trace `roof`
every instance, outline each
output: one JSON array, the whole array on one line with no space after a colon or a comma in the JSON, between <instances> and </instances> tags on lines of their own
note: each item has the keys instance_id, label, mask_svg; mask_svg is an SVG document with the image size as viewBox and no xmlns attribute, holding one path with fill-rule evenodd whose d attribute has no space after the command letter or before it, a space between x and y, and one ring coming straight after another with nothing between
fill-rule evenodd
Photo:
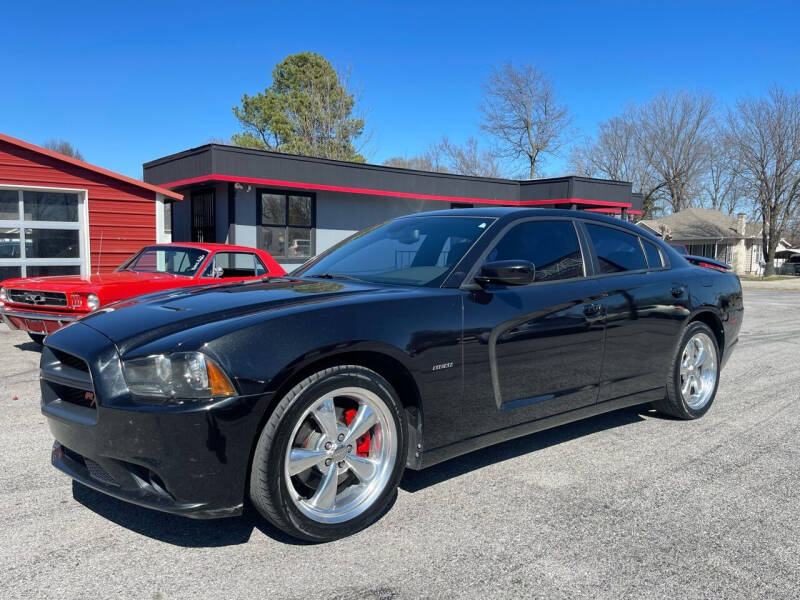
<instances>
[{"instance_id":1,"label":"roof","mask_svg":"<svg viewBox=\"0 0 800 600\"><path fill-rule=\"evenodd\" d=\"M537 217L571 217L611 224L620 227L636 230L636 225L614 217L610 217L600 213L595 213L584 210L557 209L551 208L486 206L486 207L455 209L449 209L408 214L397 219L434 216L466 216L491 218L536 216Z\"/></svg>"},{"instance_id":2,"label":"roof","mask_svg":"<svg viewBox=\"0 0 800 600\"><path fill-rule=\"evenodd\" d=\"M143 165L144 177L147 181L172 189L222 182L272 189L298 189L312 191L444 202L517 206L570 205L596 208L631 209L633 201L631 183L575 176L530 180L498 179L409 169L304 156L217 144L208 144L148 162Z\"/></svg>"},{"instance_id":3,"label":"roof","mask_svg":"<svg viewBox=\"0 0 800 600\"><path fill-rule=\"evenodd\" d=\"M744 237L738 233L738 218L713 209L697 208L688 208L659 219L643 220L637 223L661 236L662 226L666 226L671 231L671 239L675 241L696 239L701 240L707 240L725 238L758 237L761 232L761 223L746 223Z\"/></svg>"},{"instance_id":4,"label":"roof","mask_svg":"<svg viewBox=\"0 0 800 600\"><path fill-rule=\"evenodd\" d=\"M574 175L537 179L511 179L500 177L489 177L468 175L439 171L430 171L364 162L359 162L309 156L219 143L206 144L154 159L142 164L145 169L178 159L187 157L211 149L218 149L282 159L289 158L322 165L345 166L349 167L353 166L390 172L403 172L437 176L439 177L469 180L524 183L536 183L544 181L565 181L571 179L585 181L598 181L597 178ZM619 184L627 186L630 182L608 179L601 179L603 183Z\"/></svg>"},{"instance_id":5,"label":"roof","mask_svg":"<svg viewBox=\"0 0 800 600\"><path fill-rule=\"evenodd\" d=\"M183 195L163 187L158 186L134 179L104 168L65 155L7 135L0 133L0 141L10 144L41 155L91 171L134 186L156 193L161 194L168 198L176 200L183 200Z\"/></svg>"}]
</instances>

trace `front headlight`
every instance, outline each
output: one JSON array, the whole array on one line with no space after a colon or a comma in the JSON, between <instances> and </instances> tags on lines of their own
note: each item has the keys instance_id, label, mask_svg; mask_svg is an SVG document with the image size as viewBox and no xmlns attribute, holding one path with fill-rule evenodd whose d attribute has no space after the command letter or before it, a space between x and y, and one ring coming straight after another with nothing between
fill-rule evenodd
<instances>
[{"instance_id":1,"label":"front headlight","mask_svg":"<svg viewBox=\"0 0 800 600\"><path fill-rule=\"evenodd\" d=\"M6 302L7 300L7 292L5 288L4 287L0 287L0 302Z\"/></svg>"},{"instance_id":2,"label":"front headlight","mask_svg":"<svg viewBox=\"0 0 800 600\"><path fill-rule=\"evenodd\" d=\"M169 400L196 400L232 396L235 391L229 379L211 359L199 352L180 352L167 355L162 354L126 360L122 363L124 376L129 389L134 395Z\"/></svg>"},{"instance_id":3,"label":"front headlight","mask_svg":"<svg viewBox=\"0 0 800 600\"><path fill-rule=\"evenodd\" d=\"M90 311L96 310L100 306L98 295L91 293L86 296L86 304Z\"/></svg>"}]
</instances>

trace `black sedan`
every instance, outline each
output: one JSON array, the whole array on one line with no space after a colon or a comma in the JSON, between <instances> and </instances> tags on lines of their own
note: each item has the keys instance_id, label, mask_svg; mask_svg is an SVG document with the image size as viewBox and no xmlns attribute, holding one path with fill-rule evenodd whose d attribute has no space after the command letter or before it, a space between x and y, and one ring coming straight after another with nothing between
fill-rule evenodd
<instances>
[{"instance_id":1,"label":"black sedan","mask_svg":"<svg viewBox=\"0 0 800 600\"><path fill-rule=\"evenodd\" d=\"M47 337L41 360L42 407L54 436L53 464L81 483L125 501L189 517L210 518L239 514L248 500L268 520L291 535L315 542L349 535L375 520L389 504L405 468L420 469L484 446L620 408L647 403L676 418L693 419L705 415L714 400L721 370L737 340L743 313L740 282L725 266L710 259L693 262L644 230L615 219L575 211L497 208L433 212L404 217L359 233L300 267L290 276L198 289L180 290L113 305Z\"/></svg>"}]
</instances>

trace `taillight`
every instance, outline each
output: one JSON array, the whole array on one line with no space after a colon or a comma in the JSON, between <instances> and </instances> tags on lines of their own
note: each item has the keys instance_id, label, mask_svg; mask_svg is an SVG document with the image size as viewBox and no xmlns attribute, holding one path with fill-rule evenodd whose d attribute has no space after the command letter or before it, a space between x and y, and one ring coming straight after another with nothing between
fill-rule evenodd
<instances>
[{"instance_id":1,"label":"taillight","mask_svg":"<svg viewBox=\"0 0 800 600\"><path fill-rule=\"evenodd\" d=\"M709 268L724 272L728 272L728 269L717 265L705 262L700 262L699 265L701 267Z\"/></svg>"}]
</instances>

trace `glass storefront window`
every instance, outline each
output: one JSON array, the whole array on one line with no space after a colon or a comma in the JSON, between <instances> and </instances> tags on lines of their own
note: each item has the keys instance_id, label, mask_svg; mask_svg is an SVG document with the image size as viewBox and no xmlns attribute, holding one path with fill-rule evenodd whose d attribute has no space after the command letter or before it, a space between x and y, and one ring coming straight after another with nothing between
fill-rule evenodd
<instances>
[{"instance_id":1,"label":"glass storefront window","mask_svg":"<svg viewBox=\"0 0 800 600\"><path fill-rule=\"evenodd\" d=\"M19 192L16 190L0 190L0 220L19 220Z\"/></svg>"},{"instance_id":2,"label":"glass storefront window","mask_svg":"<svg viewBox=\"0 0 800 600\"><path fill-rule=\"evenodd\" d=\"M26 247L26 258L80 258L79 237L79 230L41 229L25 229Z\"/></svg>"},{"instance_id":3,"label":"glass storefront window","mask_svg":"<svg viewBox=\"0 0 800 600\"><path fill-rule=\"evenodd\" d=\"M80 212L80 193L52 190L0 189L0 273L5 273L6 277L19 276L24 277L80 273L83 258L81 245Z\"/></svg>"},{"instance_id":4,"label":"glass storefront window","mask_svg":"<svg viewBox=\"0 0 800 600\"><path fill-rule=\"evenodd\" d=\"M258 189L257 196L259 200L257 203L258 247L268 252L276 258L305 259L314 255L313 231L314 221L315 197L311 194L282 194Z\"/></svg>"},{"instance_id":5,"label":"glass storefront window","mask_svg":"<svg viewBox=\"0 0 800 600\"><path fill-rule=\"evenodd\" d=\"M21 267L17 266L0 266L0 281L7 279L16 278L21 277Z\"/></svg>"},{"instance_id":6,"label":"glass storefront window","mask_svg":"<svg viewBox=\"0 0 800 600\"><path fill-rule=\"evenodd\" d=\"M29 221L55 221L78 222L78 194L71 193L28 191L24 191L23 195L24 201L24 220Z\"/></svg>"},{"instance_id":7,"label":"glass storefront window","mask_svg":"<svg viewBox=\"0 0 800 600\"><path fill-rule=\"evenodd\" d=\"M20 230L17 228L0 228L0 259L8 259L21 258Z\"/></svg>"},{"instance_id":8,"label":"glass storefront window","mask_svg":"<svg viewBox=\"0 0 800 600\"><path fill-rule=\"evenodd\" d=\"M38 266L28 265L26 268L26 276L29 277L48 276L65 275L80 275L80 266L76 265L69 266L65 265L44 265Z\"/></svg>"}]
</instances>

